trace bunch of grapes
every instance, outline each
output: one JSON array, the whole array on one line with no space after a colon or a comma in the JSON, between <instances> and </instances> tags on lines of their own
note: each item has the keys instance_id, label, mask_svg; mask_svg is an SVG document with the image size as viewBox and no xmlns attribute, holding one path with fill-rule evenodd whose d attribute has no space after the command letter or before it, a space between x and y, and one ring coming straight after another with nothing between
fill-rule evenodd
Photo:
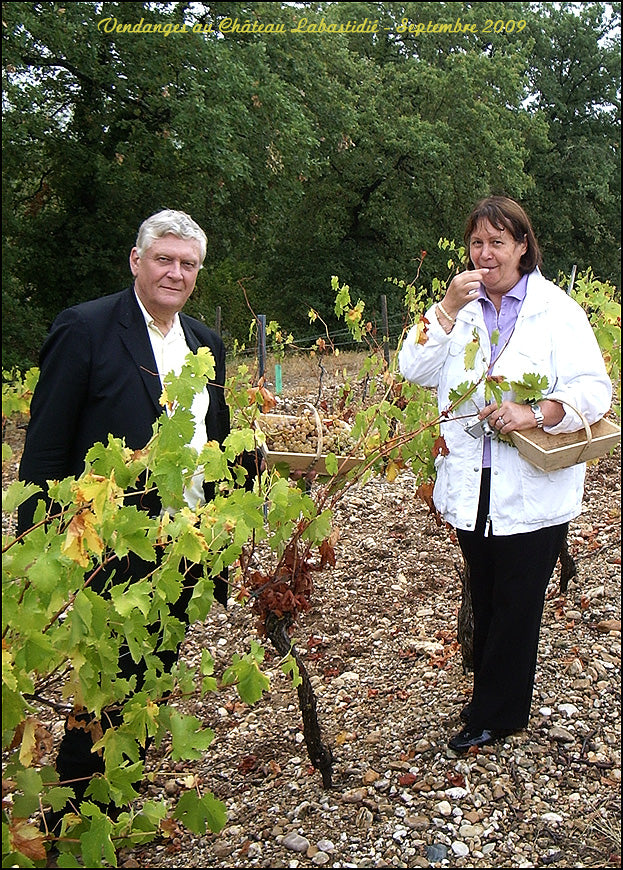
<instances>
[{"instance_id":1,"label":"bunch of grapes","mask_svg":"<svg viewBox=\"0 0 623 870\"><path fill-rule=\"evenodd\" d=\"M281 417L277 416L265 417L262 423L262 429L265 435L268 449L274 452L297 453L308 453L315 454L317 449L318 434L315 420L312 414L306 414L296 417Z\"/></svg>"},{"instance_id":2,"label":"bunch of grapes","mask_svg":"<svg viewBox=\"0 0 623 870\"><path fill-rule=\"evenodd\" d=\"M315 418L311 413L305 411L302 415L295 417L273 415L264 417L262 424L262 429L265 435L268 449L273 452L315 454L318 447L318 433ZM349 454L355 445L350 433L349 427L337 417L332 416L322 419L323 434L322 447L322 454L333 453L337 455Z\"/></svg>"},{"instance_id":3,"label":"bunch of grapes","mask_svg":"<svg viewBox=\"0 0 623 870\"><path fill-rule=\"evenodd\" d=\"M323 453L333 453L337 455L348 455L354 450L356 443L351 435L350 427L337 417L333 416L323 419Z\"/></svg>"}]
</instances>

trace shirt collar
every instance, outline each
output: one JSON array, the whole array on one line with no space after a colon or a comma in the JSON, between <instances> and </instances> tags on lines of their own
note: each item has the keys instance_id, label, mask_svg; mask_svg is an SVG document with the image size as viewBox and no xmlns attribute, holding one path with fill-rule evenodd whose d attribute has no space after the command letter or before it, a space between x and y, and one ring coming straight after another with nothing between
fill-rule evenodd
<instances>
[{"instance_id":1,"label":"shirt collar","mask_svg":"<svg viewBox=\"0 0 623 870\"><path fill-rule=\"evenodd\" d=\"M153 318L142 303L135 289L134 291L135 297L145 320L148 329L156 329L160 334L160 330ZM169 330L169 334L176 334L182 331L178 312L176 312L174 316L171 329Z\"/></svg>"},{"instance_id":2,"label":"shirt collar","mask_svg":"<svg viewBox=\"0 0 623 870\"><path fill-rule=\"evenodd\" d=\"M524 274L519 280L504 296L510 297L522 303L525 298L527 286L528 275ZM479 299L483 302L490 301L487 296L483 285L481 282L479 290Z\"/></svg>"}]
</instances>

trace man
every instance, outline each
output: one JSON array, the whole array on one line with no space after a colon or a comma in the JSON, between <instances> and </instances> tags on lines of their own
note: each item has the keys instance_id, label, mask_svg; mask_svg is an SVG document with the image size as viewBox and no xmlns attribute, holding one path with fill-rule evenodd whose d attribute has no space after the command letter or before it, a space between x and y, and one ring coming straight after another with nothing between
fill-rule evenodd
<instances>
[{"instance_id":1,"label":"man","mask_svg":"<svg viewBox=\"0 0 623 870\"><path fill-rule=\"evenodd\" d=\"M20 479L46 487L46 481L79 475L84 469L84 457L93 444L108 441L108 435L124 439L127 447L141 450L152 437L154 423L163 410L160 400L164 376L171 371L179 373L188 353L206 346L215 359L215 379L196 395L192 407L196 429L191 444L199 450L208 439L222 443L229 430L229 410L225 400L225 349L219 335L197 320L181 312L193 290L207 251L206 235L193 219L181 211L165 210L149 217L141 226L129 259L135 286L121 292L71 307L57 315L40 354L40 375L31 403L31 416L20 467ZM92 752L91 716L68 720L56 763L60 781L73 787L77 809L93 773L104 770L102 757ZM114 563L98 575L96 591L102 592L114 570L114 583L145 577L151 566L132 554L126 559ZM119 660L119 675L128 678L136 676L139 689L144 673L144 664L134 662L126 647ZM20 534L31 527L37 495L22 506L17 520ZM169 610L188 625L186 608L192 594L192 581ZM184 494L190 505L212 496L203 481L195 482ZM155 494L142 495L139 506L155 517L163 508ZM159 655L167 673L177 659L177 651L166 650ZM216 599L226 605L228 585L221 578L216 585ZM118 722L118 716L112 713L102 717L102 728ZM59 824L63 813L48 813L49 828ZM190 566L189 578L197 579L197 566Z\"/></svg>"}]
</instances>

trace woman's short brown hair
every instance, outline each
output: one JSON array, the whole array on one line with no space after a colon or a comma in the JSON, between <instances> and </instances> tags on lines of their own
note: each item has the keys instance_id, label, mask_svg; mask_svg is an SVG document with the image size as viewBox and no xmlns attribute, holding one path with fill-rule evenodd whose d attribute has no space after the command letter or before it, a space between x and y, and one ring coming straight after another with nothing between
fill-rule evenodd
<instances>
[{"instance_id":1,"label":"woman's short brown hair","mask_svg":"<svg viewBox=\"0 0 623 870\"><path fill-rule=\"evenodd\" d=\"M474 268L469 252L469 245L471 236L480 222L486 220L498 230L508 229L517 242L527 241L527 249L520 259L519 268L522 275L531 272L542 263L541 252L530 221L524 210L516 201L504 196L489 196L478 202L469 216L465 228L464 239L468 253L468 267Z\"/></svg>"}]
</instances>

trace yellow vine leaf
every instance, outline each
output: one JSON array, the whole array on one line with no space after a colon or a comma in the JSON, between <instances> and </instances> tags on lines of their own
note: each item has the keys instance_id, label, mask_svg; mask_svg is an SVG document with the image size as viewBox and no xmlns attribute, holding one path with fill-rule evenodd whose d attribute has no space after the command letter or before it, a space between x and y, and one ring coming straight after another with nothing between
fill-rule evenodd
<instances>
[{"instance_id":1,"label":"yellow vine leaf","mask_svg":"<svg viewBox=\"0 0 623 870\"><path fill-rule=\"evenodd\" d=\"M19 754L20 763L25 767L30 767L33 761L36 739L36 730L37 724L34 719L28 719L24 724Z\"/></svg>"},{"instance_id":2,"label":"yellow vine leaf","mask_svg":"<svg viewBox=\"0 0 623 870\"><path fill-rule=\"evenodd\" d=\"M14 670L13 656L10 650L6 648L5 642L3 638L2 657L2 682L11 691L17 691L18 685Z\"/></svg>"},{"instance_id":3,"label":"yellow vine leaf","mask_svg":"<svg viewBox=\"0 0 623 870\"><path fill-rule=\"evenodd\" d=\"M336 744L340 746L347 742L351 742L357 738L357 736L354 732L342 731L336 736L335 740Z\"/></svg>"},{"instance_id":4,"label":"yellow vine leaf","mask_svg":"<svg viewBox=\"0 0 623 870\"><path fill-rule=\"evenodd\" d=\"M428 340L428 330L429 322L426 317L422 316L416 326L416 343L420 345L424 345Z\"/></svg>"},{"instance_id":5,"label":"yellow vine leaf","mask_svg":"<svg viewBox=\"0 0 623 870\"><path fill-rule=\"evenodd\" d=\"M67 529L66 538L63 547L63 552L82 567L87 568L89 564L89 557L87 549L99 556L103 553L104 545L94 526L94 514L90 511L85 511L73 517Z\"/></svg>"},{"instance_id":6,"label":"yellow vine leaf","mask_svg":"<svg viewBox=\"0 0 623 870\"><path fill-rule=\"evenodd\" d=\"M479 348L479 343L477 340L473 340L466 346L465 351L464 362L466 370L472 370L475 366L475 361L477 352Z\"/></svg>"},{"instance_id":7,"label":"yellow vine leaf","mask_svg":"<svg viewBox=\"0 0 623 870\"><path fill-rule=\"evenodd\" d=\"M102 521L105 504L112 504L123 497L123 490L116 484L113 472L109 478L89 473L78 480L74 488L77 504L91 504L98 521Z\"/></svg>"},{"instance_id":8,"label":"yellow vine leaf","mask_svg":"<svg viewBox=\"0 0 623 870\"><path fill-rule=\"evenodd\" d=\"M393 483L399 474L399 467L394 461L390 459L385 470L385 476L388 482Z\"/></svg>"}]
</instances>

